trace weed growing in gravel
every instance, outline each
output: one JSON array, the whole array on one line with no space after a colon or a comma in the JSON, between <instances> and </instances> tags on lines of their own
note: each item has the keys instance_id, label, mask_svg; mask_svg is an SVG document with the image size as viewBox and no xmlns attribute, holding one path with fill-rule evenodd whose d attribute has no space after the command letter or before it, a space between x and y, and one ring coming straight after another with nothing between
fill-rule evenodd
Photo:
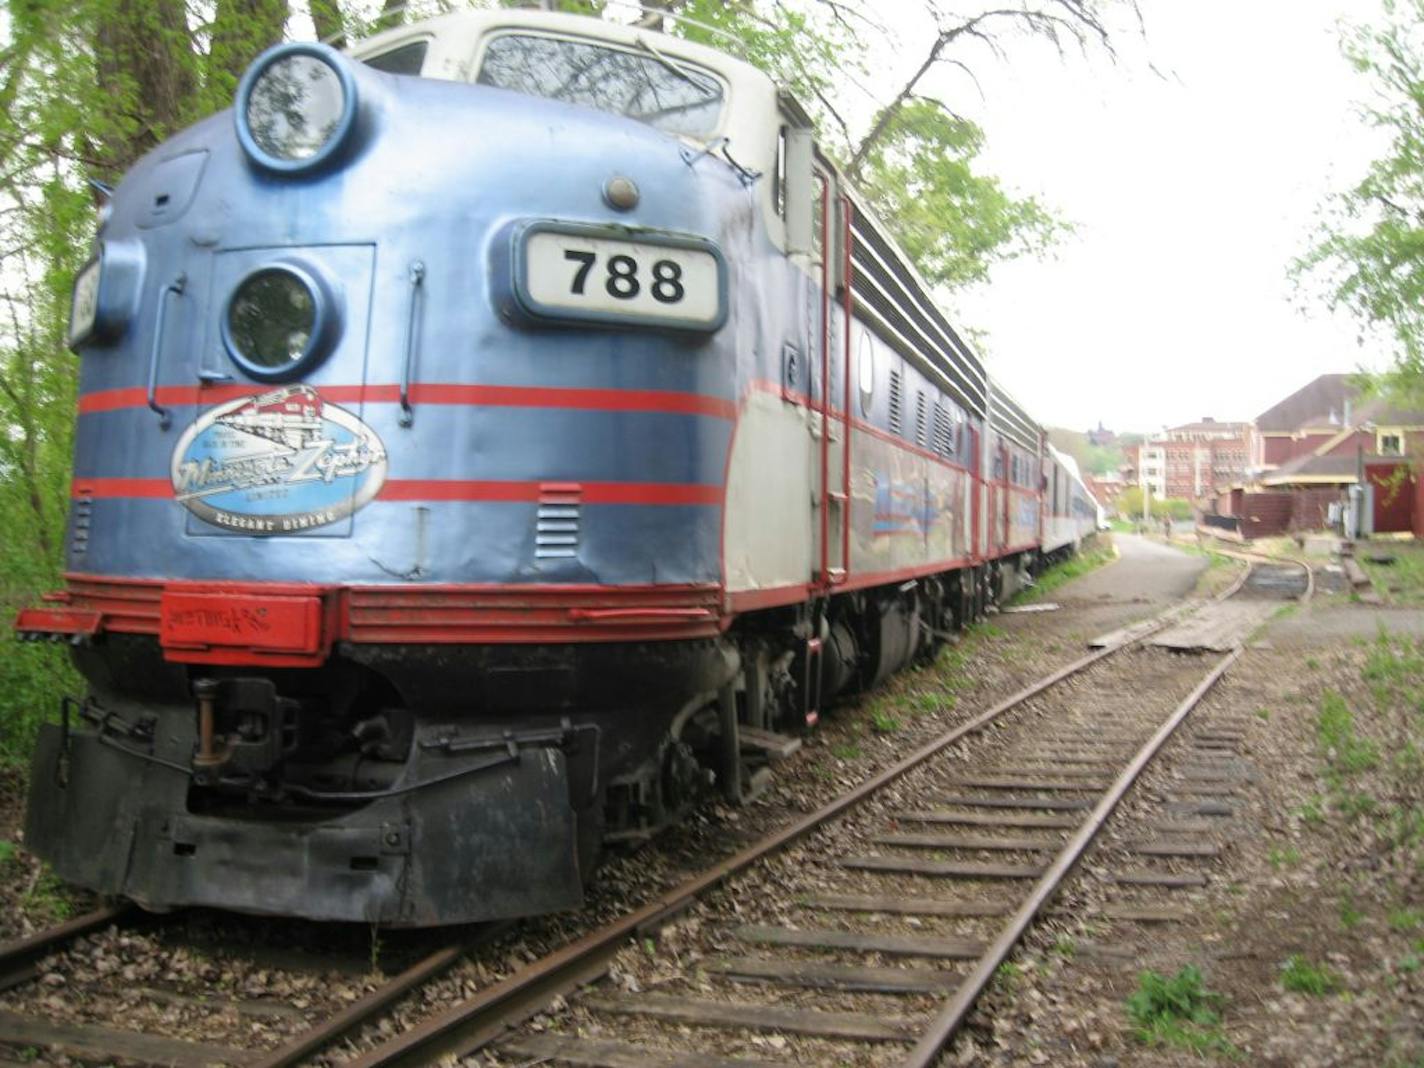
<instances>
[{"instance_id":1,"label":"weed growing in gravel","mask_svg":"<svg viewBox=\"0 0 1424 1068\"><path fill-rule=\"evenodd\" d=\"M1011 961L1004 961L995 972L994 985L1005 991L1013 991L1024 971L1023 967Z\"/></svg>"},{"instance_id":2,"label":"weed growing in gravel","mask_svg":"<svg viewBox=\"0 0 1424 1068\"><path fill-rule=\"evenodd\" d=\"M1060 935L1056 940L1051 948L1052 952L1066 959L1072 959L1076 953L1076 942L1071 936L1065 935Z\"/></svg>"},{"instance_id":3,"label":"weed growing in gravel","mask_svg":"<svg viewBox=\"0 0 1424 1068\"><path fill-rule=\"evenodd\" d=\"M1009 603L1018 604L1036 601L1070 581L1111 562L1117 556L1110 545L1098 549L1082 552L1066 561L1050 568L1037 577L1033 586L1015 595Z\"/></svg>"},{"instance_id":4,"label":"weed growing in gravel","mask_svg":"<svg viewBox=\"0 0 1424 1068\"><path fill-rule=\"evenodd\" d=\"M6 864L17 856L17 848L15 844L7 840L0 839L0 865Z\"/></svg>"},{"instance_id":5,"label":"weed growing in gravel","mask_svg":"<svg viewBox=\"0 0 1424 1068\"><path fill-rule=\"evenodd\" d=\"M33 884L20 898L20 906L24 912L41 922L57 923L70 918L74 911L74 907L65 890L64 884L45 866Z\"/></svg>"},{"instance_id":6,"label":"weed growing in gravel","mask_svg":"<svg viewBox=\"0 0 1424 1068\"><path fill-rule=\"evenodd\" d=\"M1186 965L1170 978L1150 970L1140 973L1138 989L1125 1002L1136 1040L1151 1046L1165 1045L1192 1051L1199 1054L1214 1053L1234 1057L1240 1054L1222 1033L1219 1009L1225 1001L1224 996L1206 989L1200 972L1195 966Z\"/></svg>"},{"instance_id":7,"label":"weed growing in gravel","mask_svg":"<svg viewBox=\"0 0 1424 1068\"><path fill-rule=\"evenodd\" d=\"M1268 852L1267 859L1273 869L1279 870L1284 867L1292 867L1301 861L1301 853L1293 846L1271 848Z\"/></svg>"},{"instance_id":8,"label":"weed growing in gravel","mask_svg":"<svg viewBox=\"0 0 1424 1068\"><path fill-rule=\"evenodd\" d=\"M1307 657L1304 663L1306 667L1311 670L1315 670L1319 668L1319 661L1313 657Z\"/></svg>"},{"instance_id":9,"label":"weed growing in gravel","mask_svg":"<svg viewBox=\"0 0 1424 1068\"><path fill-rule=\"evenodd\" d=\"M1391 929L1402 932L1410 932L1424 927L1424 911L1412 908L1402 908L1390 911L1387 921Z\"/></svg>"},{"instance_id":10,"label":"weed growing in gravel","mask_svg":"<svg viewBox=\"0 0 1424 1068\"><path fill-rule=\"evenodd\" d=\"M863 754L858 745L848 743L833 747L832 751L832 755L838 759L843 760L850 760L857 759Z\"/></svg>"},{"instance_id":11,"label":"weed growing in gravel","mask_svg":"<svg viewBox=\"0 0 1424 1068\"><path fill-rule=\"evenodd\" d=\"M872 730L879 734L892 734L898 732L903 727L903 722L898 718L885 711L877 711L872 714L871 723Z\"/></svg>"},{"instance_id":12,"label":"weed growing in gravel","mask_svg":"<svg viewBox=\"0 0 1424 1068\"><path fill-rule=\"evenodd\" d=\"M1337 991L1340 986L1339 977L1328 967L1312 963L1302 954L1293 954L1282 967L1281 979L1282 985L1286 991L1316 996L1323 996Z\"/></svg>"},{"instance_id":13,"label":"weed growing in gravel","mask_svg":"<svg viewBox=\"0 0 1424 1068\"><path fill-rule=\"evenodd\" d=\"M1340 900L1340 919L1342 927L1348 930L1355 927L1365 918L1365 914L1356 907L1353 896L1347 893Z\"/></svg>"},{"instance_id":14,"label":"weed growing in gravel","mask_svg":"<svg viewBox=\"0 0 1424 1068\"><path fill-rule=\"evenodd\" d=\"M1316 793L1306 800L1296 811L1296 815L1306 824L1315 826L1323 823L1325 818L1324 809L1324 799Z\"/></svg>"},{"instance_id":15,"label":"weed growing in gravel","mask_svg":"<svg viewBox=\"0 0 1424 1068\"><path fill-rule=\"evenodd\" d=\"M1374 741L1356 734L1354 715L1342 696L1335 691L1327 691L1322 698L1317 723L1317 738L1327 760L1327 777L1337 786L1344 777L1375 768L1379 762L1379 747Z\"/></svg>"},{"instance_id":16,"label":"weed growing in gravel","mask_svg":"<svg viewBox=\"0 0 1424 1068\"><path fill-rule=\"evenodd\" d=\"M1270 709L1265 708L1261 708L1256 711L1255 715L1263 721L1269 722L1271 715Z\"/></svg>"}]
</instances>

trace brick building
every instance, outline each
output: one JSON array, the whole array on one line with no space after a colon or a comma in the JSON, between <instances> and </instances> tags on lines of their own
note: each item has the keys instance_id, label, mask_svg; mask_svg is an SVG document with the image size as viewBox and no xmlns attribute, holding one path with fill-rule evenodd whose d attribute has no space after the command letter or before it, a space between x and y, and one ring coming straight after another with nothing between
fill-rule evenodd
<instances>
[{"instance_id":1,"label":"brick building","mask_svg":"<svg viewBox=\"0 0 1424 1068\"><path fill-rule=\"evenodd\" d=\"M1204 417L1201 421L1170 428L1151 436L1136 450L1135 465L1138 484L1150 486L1154 496L1199 501L1213 496L1217 487L1230 485L1246 478L1255 447L1252 424L1245 422L1221 422Z\"/></svg>"},{"instance_id":2,"label":"brick building","mask_svg":"<svg viewBox=\"0 0 1424 1068\"><path fill-rule=\"evenodd\" d=\"M1365 531L1424 533L1424 483L1419 474L1424 450L1424 411L1405 410L1376 397L1361 397L1347 374L1323 374L1258 416L1252 450L1253 479L1243 479L1219 496L1211 525L1231 527L1248 538L1292 530L1311 530L1340 523L1357 485L1367 508L1358 528Z\"/></svg>"}]
</instances>

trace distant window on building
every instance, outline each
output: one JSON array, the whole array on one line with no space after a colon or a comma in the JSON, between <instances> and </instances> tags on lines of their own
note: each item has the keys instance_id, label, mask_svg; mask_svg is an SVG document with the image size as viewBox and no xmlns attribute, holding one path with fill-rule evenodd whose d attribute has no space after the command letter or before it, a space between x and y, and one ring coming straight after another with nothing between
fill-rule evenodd
<instances>
[{"instance_id":1,"label":"distant window on building","mask_svg":"<svg viewBox=\"0 0 1424 1068\"><path fill-rule=\"evenodd\" d=\"M1378 452L1383 455L1392 455L1397 456L1403 454L1402 441L1402 433L1385 433L1381 432L1378 438Z\"/></svg>"}]
</instances>

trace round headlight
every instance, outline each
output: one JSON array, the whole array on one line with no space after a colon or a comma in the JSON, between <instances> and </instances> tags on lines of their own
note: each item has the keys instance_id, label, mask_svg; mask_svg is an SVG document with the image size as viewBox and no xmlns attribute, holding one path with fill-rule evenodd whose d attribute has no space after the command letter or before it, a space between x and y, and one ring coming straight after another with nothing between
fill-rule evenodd
<instances>
[{"instance_id":1,"label":"round headlight","mask_svg":"<svg viewBox=\"0 0 1424 1068\"><path fill-rule=\"evenodd\" d=\"M291 379L316 364L325 354L325 341L333 313L331 303L322 285L312 276L291 264L261 268L245 277L234 290L226 306L222 326L223 337L231 358L250 376L262 380Z\"/></svg>"},{"instance_id":2,"label":"round headlight","mask_svg":"<svg viewBox=\"0 0 1424 1068\"><path fill-rule=\"evenodd\" d=\"M344 62L328 47L310 44L281 45L259 58L244 76L238 92L236 118L239 137L248 153L260 164L276 171L295 171L315 166L335 153L354 124L356 105L355 82Z\"/></svg>"}]
</instances>

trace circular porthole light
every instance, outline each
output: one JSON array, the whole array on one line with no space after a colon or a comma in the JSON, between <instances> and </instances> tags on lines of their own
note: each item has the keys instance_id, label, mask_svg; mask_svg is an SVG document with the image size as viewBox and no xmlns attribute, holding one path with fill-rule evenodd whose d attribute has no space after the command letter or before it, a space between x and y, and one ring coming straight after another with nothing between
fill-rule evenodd
<instances>
[{"instance_id":1,"label":"circular porthole light","mask_svg":"<svg viewBox=\"0 0 1424 1068\"><path fill-rule=\"evenodd\" d=\"M333 304L321 282L304 270L289 263L261 268L246 276L235 288L225 307L222 323L223 338L231 359L251 377L266 381L286 380L297 377L320 361L326 353L326 339L332 328L334 315Z\"/></svg>"},{"instance_id":2,"label":"circular porthole light","mask_svg":"<svg viewBox=\"0 0 1424 1068\"><path fill-rule=\"evenodd\" d=\"M292 172L315 167L336 152L354 126L357 93L354 80L345 62L331 49L317 44L291 44L275 47L254 62L242 79L236 100L236 124L242 146L255 161L272 170Z\"/></svg>"}]
</instances>

